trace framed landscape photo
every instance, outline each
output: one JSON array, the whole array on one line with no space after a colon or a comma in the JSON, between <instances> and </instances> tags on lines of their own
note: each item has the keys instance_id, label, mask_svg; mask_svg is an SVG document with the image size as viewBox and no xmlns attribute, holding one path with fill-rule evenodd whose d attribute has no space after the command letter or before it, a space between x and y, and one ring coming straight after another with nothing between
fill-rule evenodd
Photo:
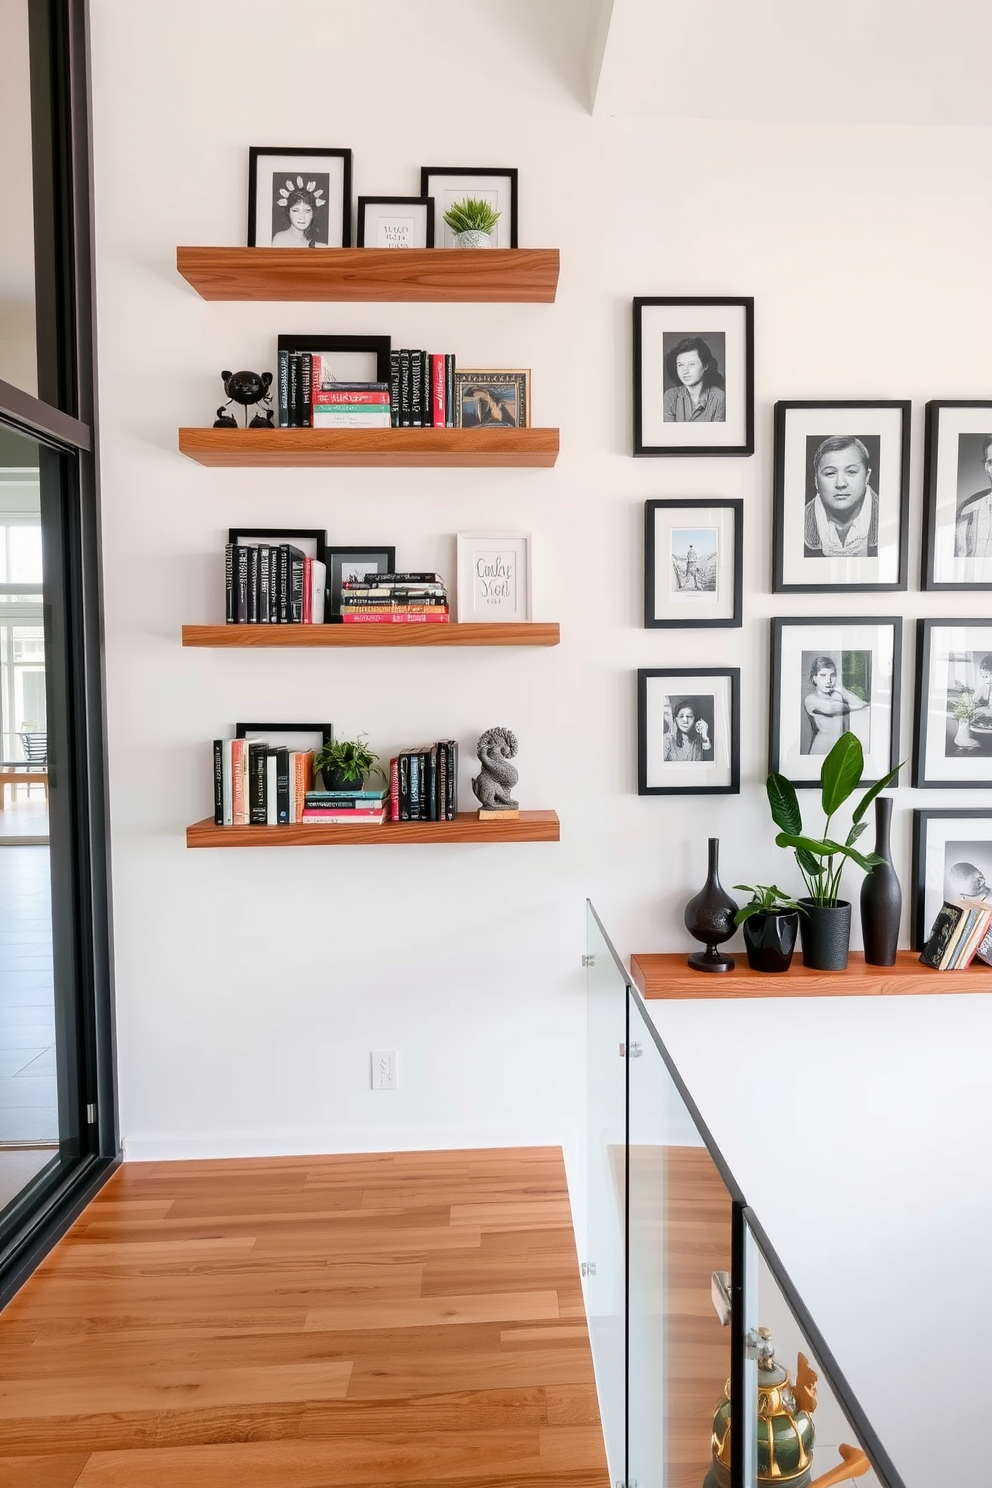
<instances>
[{"instance_id":1,"label":"framed landscape photo","mask_svg":"<svg viewBox=\"0 0 992 1488\"><path fill-rule=\"evenodd\" d=\"M332 386L337 382L380 382L389 383L391 340L390 336L368 335L278 335L277 352L307 352L321 356L321 386Z\"/></svg>"},{"instance_id":2,"label":"framed landscape photo","mask_svg":"<svg viewBox=\"0 0 992 1488\"><path fill-rule=\"evenodd\" d=\"M326 551L328 598L328 621L337 622L341 620L342 608L342 589L345 582L363 578L367 574L382 574L395 572L395 547L345 547L329 546Z\"/></svg>"},{"instance_id":3,"label":"framed landscape photo","mask_svg":"<svg viewBox=\"0 0 992 1488\"><path fill-rule=\"evenodd\" d=\"M914 949L922 949L944 900L967 898L987 900L992 907L992 809L915 810L913 814L913 867L914 907L912 930ZM983 960L992 954L992 943L983 947Z\"/></svg>"},{"instance_id":4,"label":"framed landscape photo","mask_svg":"<svg viewBox=\"0 0 992 1488\"><path fill-rule=\"evenodd\" d=\"M916 723L913 785L918 787L987 788L992 784L992 622L956 620L918 620Z\"/></svg>"},{"instance_id":5,"label":"framed landscape photo","mask_svg":"<svg viewBox=\"0 0 992 1488\"><path fill-rule=\"evenodd\" d=\"M457 618L460 623L526 622L532 620L532 571L530 534L514 533L458 533L457 538Z\"/></svg>"},{"instance_id":6,"label":"framed landscape photo","mask_svg":"<svg viewBox=\"0 0 992 1488\"><path fill-rule=\"evenodd\" d=\"M249 147L248 247L309 248L347 247L351 246L351 206L352 150L296 147Z\"/></svg>"},{"instance_id":7,"label":"framed landscape photo","mask_svg":"<svg viewBox=\"0 0 992 1488\"><path fill-rule=\"evenodd\" d=\"M644 622L645 628L738 627L742 624L743 508L742 499L691 499L652 499L645 502L645 539Z\"/></svg>"},{"instance_id":8,"label":"framed landscape photo","mask_svg":"<svg viewBox=\"0 0 992 1488\"><path fill-rule=\"evenodd\" d=\"M775 618L772 623L769 773L783 773L795 786L819 787L822 761L840 735L852 732L859 737L865 754L864 784L883 778L898 764L898 744L902 618L896 617L827 618Z\"/></svg>"},{"instance_id":9,"label":"framed landscape photo","mask_svg":"<svg viewBox=\"0 0 992 1488\"><path fill-rule=\"evenodd\" d=\"M911 406L908 401L848 401L778 402L775 408L774 592L807 592L905 590L908 535L909 465Z\"/></svg>"},{"instance_id":10,"label":"framed landscape photo","mask_svg":"<svg viewBox=\"0 0 992 1488\"><path fill-rule=\"evenodd\" d=\"M485 201L499 215L493 233L493 246L497 248L518 248L517 187L518 169L479 167L421 167L421 197L431 197L434 202L434 243L436 247L450 248L454 246L452 231L444 221L444 215L455 205L468 199Z\"/></svg>"},{"instance_id":11,"label":"framed landscape photo","mask_svg":"<svg viewBox=\"0 0 992 1488\"><path fill-rule=\"evenodd\" d=\"M992 591L992 401L928 402L926 410L923 562L921 584L925 590Z\"/></svg>"},{"instance_id":12,"label":"framed landscape photo","mask_svg":"<svg viewBox=\"0 0 992 1488\"><path fill-rule=\"evenodd\" d=\"M691 455L751 455L754 448L753 366L754 362L753 298L712 298L638 297L633 302L633 450L634 456Z\"/></svg>"},{"instance_id":13,"label":"framed landscape photo","mask_svg":"<svg viewBox=\"0 0 992 1488\"><path fill-rule=\"evenodd\" d=\"M454 374L455 426L460 428L481 427L525 428L529 426L530 410L530 370L456 369Z\"/></svg>"},{"instance_id":14,"label":"framed landscape photo","mask_svg":"<svg viewBox=\"0 0 992 1488\"><path fill-rule=\"evenodd\" d=\"M638 795L739 794L740 784L740 668L702 668L638 669L637 680Z\"/></svg>"},{"instance_id":15,"label":"framed landscape photo","mask_svg":"<svg viewBox=\"0 0 992 1488\"><path fill-rule=\"evenodd\" d=\"M435 227L434 200L429 197L373 197L359 196L358 201L357 226L357 246L375 248L433 248Z\"/></svg>"}]
</instances>

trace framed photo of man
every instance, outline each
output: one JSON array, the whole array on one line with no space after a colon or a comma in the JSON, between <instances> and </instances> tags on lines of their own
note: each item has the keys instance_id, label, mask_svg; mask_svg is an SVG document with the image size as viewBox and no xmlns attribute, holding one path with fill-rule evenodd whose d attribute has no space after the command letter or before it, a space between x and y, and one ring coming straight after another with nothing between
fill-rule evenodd
<instances>
[{"instance_id":1,"label":"framed photo of man","mask_svg":"<svg viewBox=\"0 0 992 1488\"><path fill-rule=\"evenodd\" d=\"M637 718L638 722L638 795L739 794L740 782L740 668L665 668L638 670Z\"/></svg>"},{"instance_id":2,"label":"framed photo of man","mask_svg":"<svg viewBox=\"0 0 992 1488\"><path fill-rule=\"evenodd\" d=\"M992 589L992 401L931 402L926 407L924 515L924 536L921 583L924 590L977 591Z\"/></svg>"},{"instance_id":3,"label":"framed photo of man","mask_svg":"<svg viewBox=\"0 0 992 1488\"><path fill-rule=\"evenodd\" d=\"M775 468L773 592L807 592L905 590L908 535L910 405L909 401L778 402L775 408Z\"/></svg>"},{"instance_id":4,"label":"framed photo of man","mask_svg":"<svg viewBox=\"0 0 992 1488\"><path fill-rule=\"evenodd\" d=\"M913 880L915 900L912 925L913 947L918 950L924 945L943 902L964 898L987 901L992 908L992 809L915 810L913 814ZM989 961L992 956L992 939L991 935L978 952L982 960Z\"/></svg>"},{"instance_id":5,"label":"framed photo of man","mask_svg":"<svg viewBox=\"0 0 992 1488\"><path fill-rule=\"evenodd\" d=\"M635 456L750 455L754 449L753 365L754 361L753 298L712 298L638 297L633 300L633 452Z\"/></svg>"},{"instance_id":6,"label":"framed photo of man","mask_svg":"<svg viewBox=\"0 0 992 1488\"><path fill-rule=\"evenodd\" d=\"M645 628L738 627L742 624L743 500L739 499L676 498L645 501L645 611Z\"/></svg>"},{"instance_id":7,"label":"framed photo of man","mask_svg":"<svg viewBox=\"0 0 992 1488\"><path fill-rule=\"evenodd\" d=\"M913 785L919 787L988 787L992 781L992 623L920 619L918 625L916 725Z\"/></svg>"},{"instance_id":8,"label":"framed photo of man","mask_svg":"<svg viewBox=\"0 0 992 1488\"><path fill-rule=\"evenodd\" d=\"M899 699L902 620L898 617L825 618L775 618L772 623L769 771L783 774L796 786L819 786L822 760L842 733L855 733L861 740L865 759L864 782L868 784L887 775L898 762Z\"/></svg>"}]
</instances>

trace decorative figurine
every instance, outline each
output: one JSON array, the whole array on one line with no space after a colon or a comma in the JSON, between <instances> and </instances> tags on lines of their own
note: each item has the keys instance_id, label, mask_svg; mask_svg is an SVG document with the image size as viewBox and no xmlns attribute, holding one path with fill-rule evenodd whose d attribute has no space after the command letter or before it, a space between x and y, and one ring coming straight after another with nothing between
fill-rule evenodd
<instances>
[{"instance_id":1,"label":"decorative figurine","mask_svg":"<svg viewBox=\"0 0 992 1488\"><path fill-rule=\"evenodd\" d=\"M246 370L236 372L222 371L221 376L229 402L217 410L217 418L213 424L214 428L237 427L235 418L225 411L233 402L245 407L245 428L274 428L270 392L273 376L269 371L259 374ZM269 405L261 412L256 411L249 425L247 411L253 404Z\"/></svg>"},{"instance_id":2,"label":"decorative figurine","mask_svg":"<svg viewBox=\"0 0 992 1488\"><path fill-rule=\"evenodd\" d=\"M518 771L509 761L517 754L518 744L515 735L508 729L496 727L483 734L478 742L477 751L482 767L478 776L472 779L472 789L480 804L479 819L519 817L518 803L509 794L518 781Z\"/></svg>"},{"instance_id":3,"label":"decorative figurine","mask_svg":"<svg viewBox=\"0 0 992 1488\"><path fill-rule=\"evenodd\" d=\"M733 971L735 967L734 957L717 951L718 944L732 936L735 929L734 919L738 906L723 889L718 876L718 855L719 839L710 837L708 875L703 888L687 903L684 914L684 923L694 938L704 943L707 948L705 952L694 952L687 958L690 969L703 972L720 972Z\"/></svg>"}]
</instances>

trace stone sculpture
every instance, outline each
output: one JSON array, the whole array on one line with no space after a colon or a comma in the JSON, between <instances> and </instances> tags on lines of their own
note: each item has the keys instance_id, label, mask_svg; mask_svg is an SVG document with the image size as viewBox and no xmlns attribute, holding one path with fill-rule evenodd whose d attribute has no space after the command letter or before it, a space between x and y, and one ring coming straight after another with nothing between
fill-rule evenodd
<instances>
[{"instance_id":1,"label":"stone sculpture","mask_svg":"<svg viewBox=\"0 0 992 1488\"><path fill-rule=\"evenodd\" d=\"M477 751L482 766L479 775L472 779L472 789L484 812L516 812L520 807L510 794L518 779L518 771L509 761L517 754L518 744L515 735L508 729L496 727L483 734L478 742Z\"/></svg>"}]
</instances>

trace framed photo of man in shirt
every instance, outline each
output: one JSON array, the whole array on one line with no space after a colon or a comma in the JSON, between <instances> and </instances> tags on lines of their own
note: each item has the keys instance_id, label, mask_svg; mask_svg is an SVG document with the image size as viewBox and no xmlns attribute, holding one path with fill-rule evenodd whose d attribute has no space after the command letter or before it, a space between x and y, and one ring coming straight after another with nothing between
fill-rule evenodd
<instances>
[{"instance_id":1,"label":"framed photo of man in shirt","mask_svg":"<svg viewBox=\"0 0 992 1488\"><path fill-rule=\"evenodd\" d=\"M905 590L908 534L910 403L906 401L778 402L775 408L774 592L809 592Z\"/></svg>"},{"instance_id":2,"label":"framed photo of man in shirt","mask_svg":"<svg viewBox=\"0 0 992 1488\"><path fill-rule=\"evenodd\" d=\"M740 668L651 668L638 670L638 795L739 794L740 785Z\"/></svg>"},{"instance_id":3,"label":"framed photo of man in shirt","mask_svg":"<svg viewBox=\"0 0 992 1488\"><path fill-rule=\"evenodd\" d=\"M924 528L922 587L927 590L984 591L992 589L992 401L929 402L926 409Z\"/></svg>"},{"instance_id":4,"label":"framed photo of man in shirt","mask_svg":"<svg viewBox=\"0 0 992 1488\"><path fill-rule=\"evenodd\" d=\"M688 455L751 455L754 448L753 368L753 298L688 299L669 297L640 297L633 300L633 371L634 409L633 452L635 456Z\"/></svg>"}]
</instances>

